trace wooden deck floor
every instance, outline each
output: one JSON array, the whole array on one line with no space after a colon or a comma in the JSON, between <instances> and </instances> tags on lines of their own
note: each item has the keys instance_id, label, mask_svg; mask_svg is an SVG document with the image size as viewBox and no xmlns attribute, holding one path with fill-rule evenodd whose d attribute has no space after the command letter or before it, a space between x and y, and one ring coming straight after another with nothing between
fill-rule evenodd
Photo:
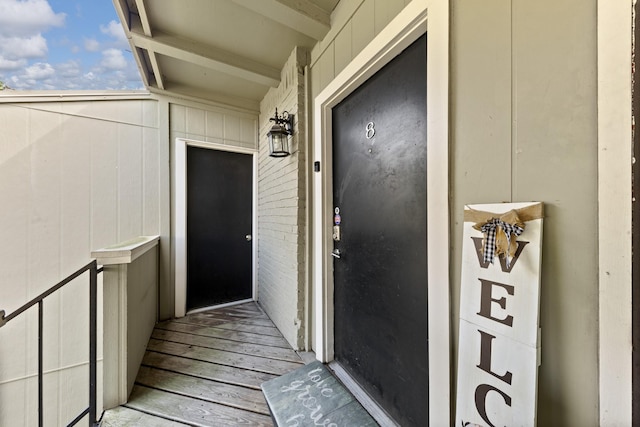
<instances>
[{"instance_id":1,"label":"wooden deck floor","mask_svg":"<svg viewBox=\"0 0 640 427\"><path fill-rule=\"evenodd\" d=\"M291 348L271 321L254 302L239 305L190 315L183 318L158 324L154 330L129 400L126 405L106 412L101 425L105 427L136 426L162 427L167 426L273 426L260 386L261 383L303 366L301 358Z\"/></svg>"}]
</instances>

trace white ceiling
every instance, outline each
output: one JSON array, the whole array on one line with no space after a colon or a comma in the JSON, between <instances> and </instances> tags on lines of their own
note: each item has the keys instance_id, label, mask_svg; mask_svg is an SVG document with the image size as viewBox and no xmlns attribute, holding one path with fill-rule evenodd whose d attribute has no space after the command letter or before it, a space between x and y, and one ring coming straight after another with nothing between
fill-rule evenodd
<instances>
[{"instance_id":1,"label":"white ceiling","mask_svg":"<svg viewBox=\"0 0 640 427\"><path fill-rule=\"evenodd\" d=\"M303 46L311 49L330 30L330 14L340 0L112 0L123 25L146 86L150 91L177 96L195 97L255 110L270 87L277 87L280 79L280 71L295 46Z\"/></svg>"}]
</instances>

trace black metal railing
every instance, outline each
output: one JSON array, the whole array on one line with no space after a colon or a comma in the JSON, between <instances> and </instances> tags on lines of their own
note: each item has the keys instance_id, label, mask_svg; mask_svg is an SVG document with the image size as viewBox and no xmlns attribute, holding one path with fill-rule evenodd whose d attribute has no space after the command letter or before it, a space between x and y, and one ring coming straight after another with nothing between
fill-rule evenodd
<instances>
[{"instance_id":1,"label":"black metal railing","mask_svg":"<svg viewBox=\"0 0 640 427\"><path fill-rule=\"evenodd\" d=\"M102 272L102 268L98 269L97 262L93 260L54 286L6 316L4 310L0 311L0 328L33 306L38 304L38 418L39 426L42 427L44 418L43 399L43 300L89 270L90 277L89 302L90 306L89 323L90 334L89 351L89 406L67 425L74 426L87 415L89 415L89 426L97 425L96 419L97 405L96 381L97 347L97 274Z\"/></svg>"}]
</instances>

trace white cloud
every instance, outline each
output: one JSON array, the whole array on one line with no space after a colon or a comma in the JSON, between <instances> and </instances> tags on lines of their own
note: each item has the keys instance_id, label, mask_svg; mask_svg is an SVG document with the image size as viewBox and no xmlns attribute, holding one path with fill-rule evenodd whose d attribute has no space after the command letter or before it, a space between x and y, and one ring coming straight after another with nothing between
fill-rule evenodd
<instances>
[{"instance_id":1,"label":"white cloud","mask_svg":"<svg viewBox=\"0 0 640 427\"><path fill-rule=\"evenodd\" d=\"M58 26L65 26L66 15L62 13L54 13L46 0L0 0L0 80L5 82L10 87L17 90L121 90L144 89L123 29L117 21L112 21L105 25L100 25L100 35L85 33L84 37L75 33L72 40L65 35L61 36L56 31L56 38L46 41L46 31ZM58 55L55 49L65 48L74 55ZM73 28L75 16L71 15L69 25Z\"/></svg>"},{"instance_id":2,"label":"white cloud","mask_svg":"<svg viewBox=\"0 0 640 427\"><path fill-rule=\"evenodd\" d=\"M84 49L90 52L95 52L99 51L100 47L100 46L99 42L95 39L88 39L88 38L84 40Z\"/></svg>"},{"instance_id":3,"label":"white cloud","mask_svg":"<svg viewBox=\"0 0 640 427\"><path fill-rule=\"evenodd\" d=\"M101 62L100 61L100 66L106 69L111 70L121 70L127 68L127 62L124 56L122 51L118 49L108 49L102 52L103 58Z\"/></svg>"},{"instance_id":4,"label":"white cloud","mask_svg":"<svg viewBox=\"0 0 640 427\"><path fill-rule=\"evenodd\" d=\"M62 13L54 13L49 4L46 0L0 0L0 35L9 36L17 36L28 37L43 32L52 27L60 27L64 26L66 14Z\"/></svg>"},{"instance_id":5,"label":"white cloud","mask_svg":"<svg viewBox=\"0 0 640 427\"><path fill-rule=\"evenodd\" d=\"M12 59L17 60L25 58L43 58L48 52L46 39L39 34L28 37L8 37L0 36L0 55Z\"/></svg>"},{"instance_id":6,"label":"white cloud","mask_svg":"<svg viewBox=\"0 0 640 427\"><path fill-rule=\"evenodd\" d=\"M0 71L12 71L20 69L26 66L27 62L27 59L11 60L0 56Z\"/></svg>"},{"instance_id":7,"label":"white cloud","mask_svg":"<svg viewBox=\"0 0 640 427\"><path fill-rule=\"evenodd\" d=\"M48 53L47 42L42 33L51 28L63 26L65 22L65 14L61 13L55 14L46 0L0 0L0 70L14 70L18 67L23 68L26 64L26 59L43 59Z\"/></svg>"},{"instance_id":8,"label":"white cloud","mask_svg":"<svg viewBox=\"0 0 640 427\"><path fill-rule=\"evenodd\" d=\"M58 75L63 78L76 78L80 76L82 72L80 61L70 60L66 62L58 65L57 64L56 68Z\"/></svg>"},{"instance_id":9,"label":"white cloud","mask_svg":"<svg viewBox=\"0 0 640 427\"><path fill-rule=\"evenodd\" d=\"M36 63L26 68L24 74L23 78L30 80L44 80L53 77L56 73L55 69L51 65L47 63Z\"/></svg>"},{"instance_id":10,"label":"white cloud","mask_svg":"<svg viewBox=\"0 0 640 427\"><path fill-rule=\"evenodd\" d=\"M113 38L116 42L116 46L122 49L126 49L129 45L124 30L121 25L121 24L113 20L106 25L100 25L100 29L102 33L107 35Z\"/></svg>"}]
</instances>

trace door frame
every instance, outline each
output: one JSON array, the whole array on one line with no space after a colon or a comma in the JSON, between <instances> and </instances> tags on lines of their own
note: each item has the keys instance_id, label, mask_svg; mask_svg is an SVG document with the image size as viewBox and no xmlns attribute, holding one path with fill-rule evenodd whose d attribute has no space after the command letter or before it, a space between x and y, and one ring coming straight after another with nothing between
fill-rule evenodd
<instances>
[{"instance_id":1,"label":"door frame","mask_svg":"<svg viewBox=\"0 0 640 427\"><path fill-rule=\"evenodd\" d=\"M629 0L611 2L597 1L597 63L598 83L597 87L598 127L598 215L599 311L598 315L599 335L598 349L599 371L599 405L600 425L633 425L633 361L632 246L632 166L634 162L632 146L632 20L633 2Z\"/></svg>"},{"instance_id":2,"label":"door frame","mask_svg":"<svg viewBox=\"0 0 640 427\"><path fill-rule=\"evenodd\" d=\"M334 360L333 262L330 255L332 222L332 108L426 32L427 36L427 174L428 282L429 388L429 406L440 410L430 412L430 425L450 425L450 351L449 218L449 155L449 0L412 1L401 11L315 99L313 112L315 125L313 143L314 161L319 162L321 173L313 173L313 284L316 333L314 346L317 358L324 363Z\"/></svg>"},{"instance_id":3,"label":"door frame","mask_svg":"<svg viewBox=\"0 0 640 427\"><path fill-rule=\"evenodd\" d=\"M257 206L257 150L182 138L176 138L174 150L175 171L175 227L174 231L175 241L174 245L175 251L175 267L174 271L175 289L175 317L184 317L187 313L186 309L187 291L187 180L187 166L186 161L187 147L194 147L251 155L252 159L252 225L251 229L252 241L252 265L251 269L252 285L252 296L251 300L255 300L256 294L256 257L257 246L256 242ZM189 313L208 310L208 307L190 311ZM222 306L232 305L245 301L240 301L221 305Z\"/></svg>"}]
</instances>

